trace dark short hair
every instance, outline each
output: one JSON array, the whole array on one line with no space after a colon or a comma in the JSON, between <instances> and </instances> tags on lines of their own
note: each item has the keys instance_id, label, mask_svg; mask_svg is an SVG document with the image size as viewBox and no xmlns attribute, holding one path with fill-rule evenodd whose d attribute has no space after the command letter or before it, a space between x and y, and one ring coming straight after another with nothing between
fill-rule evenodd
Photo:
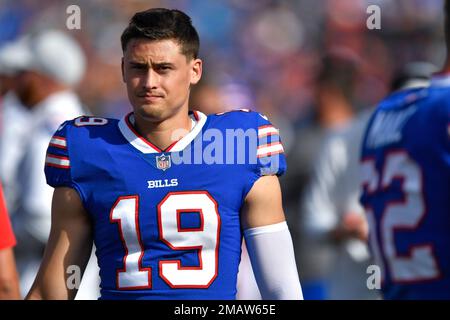
<instances>
[{"instance_id":1,"label":"dark short hair","mask_svg":"<svg viewBox=\"0 0 450 320\"><path fill-rule=\"evenodd\" d=\"M135 38L143 38L151 40L165 40L172 39L178 42L181 46L181 53L188 58L197 58L199 49L199 37L195 28L193 27L191 18L181 11L175 9L153 8L141 12L137 12L131 19L128 26L123 32L121 36L121 46L124 53L128 43Z\"/></svg>"},{"instance_id":2,"label":"dark short hair","mask_svg":"<svg viewBox=\"0 0 450 320\"><path fill-rule=\"evenodd\" d=\"M345 48L333 48L322 57L322 67L317 78L318 84L322 86L330 86L339 90L348 101L352 101L353 97L355 84L358 74L358 69L361 63L360 58L352 51Z\"/></svg>"}]
</instances>

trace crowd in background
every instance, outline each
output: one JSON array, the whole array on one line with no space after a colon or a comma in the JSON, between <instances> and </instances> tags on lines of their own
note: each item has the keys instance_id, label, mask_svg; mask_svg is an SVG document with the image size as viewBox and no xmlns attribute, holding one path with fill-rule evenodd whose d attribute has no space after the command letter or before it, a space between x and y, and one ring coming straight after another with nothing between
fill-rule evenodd
<instances>
[{"instance_id":1,"label":"crowd in background","mask_svg":"<svg viewBox=\"0 0 450 320\"><path fill-rule=\"evenodd\" d=\"M121 47L118 37L132 14L137 11L152 7L162 6L182 9L191 16L201 38L201 56L205 62L205 75L203 85L219 86L228 108L247 106L258 108L269 113L281 113L297 126L310 121L315 102L316 77L321 68L321 57L330 51L342 49L359 61L357 85L354 89L354 104L357 109L373 104L386 94L388 84L394 73L406 62L416 60L425 60L440 64L444 58L445 50L442 40L443 34L438 25L442 22L442 1L380 0L348 0L340 1L326 0L316 1L284 0L240 1L232 0L204 1L200 0L134 1L107 0L85 1L58 1L2 0L0 7L0 46L28 32L48 27L65 29L68 16L65 9L72 4L77 4L81 10L81 30L66 30L80 42L87 55L88 61L87 72L78 90L81 99L94 114L116 114L129 107L124 104L124 90L120 76ZM381 10L381 30L369 30L365 24L369 14L365 11L370 4L377 4Z\"/></svg>"},{"instance_id":2,"label":"crowd in background","mask_svg":"<svg viewBox=\"0 0 450 320\"><path fill-rule=\"evenodd\" d=\"M84 1L28 0L0 0L0 48L28 33L48 29L60 29L75 39L81 46L86 56L86 71L75 90L86 112L99 116L120 117L130 109L120 71L121 51L119 37L133 13L152 7L178 8L190 15L201 39L200 56L204 62L204 75L199 85L193 89L190 106L206 113L212 113L239 108L247 108L265 113L280 130L288 160L287 174L281 178L284 200L284 206L296 248L299 272L302 282L308 284L308 277L324 276L328 271L316 267L327 262L302 236L305 194L316 161L319 157L325 141L331 132L347 127L359 113L368 110L389 92L393 78L408 62L425 61L441 66L445 56L442 27L442 0L265 0L255 1L221 0L213 1L197 0L135 1L107 0ZM365 24L370 14L365 9L374 3L381 9L381 29L369 30ZM68 30L66 26L68 5L80 6L81 20L80 29ZM316 293L310 296L327 298L331 295ZM304 257L301 253L309 250L308 256Z\"/></svg>"}]
</instances>

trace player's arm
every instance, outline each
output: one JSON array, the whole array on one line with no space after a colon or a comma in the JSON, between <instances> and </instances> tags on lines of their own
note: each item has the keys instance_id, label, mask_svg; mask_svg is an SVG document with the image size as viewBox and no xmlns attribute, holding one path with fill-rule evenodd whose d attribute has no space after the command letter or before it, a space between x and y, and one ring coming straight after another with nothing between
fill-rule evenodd
<instances>
[{"instance_id":1,"label":"player's arm","mask_svg":"<svg viewBox=\"0 0 450 320\"><path fill-rule=\"evenodd\" d=\"M17 273L16 268L13 250L11 247L0 250L0 300L9 300L14 299L16 300L21 299L19 286L19 282Z\"/></svg>"},{"instance_id":2,"label":"player's arm","mask_svg":"<svg viewBox=\"0 0 450 320\"><path fill-rule=\"evenodd\" d=\"M277 176L262 176L255 183L247 195L241 216L245 239L257 282L263 299L274 299L291 300L303 298L296 265L292 240L289 230L286 223L282 203L281 190Z\"/></svg>"},{"instance_id":3,"label":"player's arm","mask_svg":"<svg viewBox=\"0 0 450 320\"><path fill-rule=\"evenodd\" d=\"M72 265L79 267L82 274L83 273L91 253L92 245L92 228L90 219L84 208L81 200L77 192L73 189L65 187L60 187L55 189L52 203L52 224L49 239L45 250L44 257L34 283L27 296L26 299L74 299L78 289L69 289L67 285L67 278L72 275L66 272L68 267Z\"/></svg>"}]
</instances>

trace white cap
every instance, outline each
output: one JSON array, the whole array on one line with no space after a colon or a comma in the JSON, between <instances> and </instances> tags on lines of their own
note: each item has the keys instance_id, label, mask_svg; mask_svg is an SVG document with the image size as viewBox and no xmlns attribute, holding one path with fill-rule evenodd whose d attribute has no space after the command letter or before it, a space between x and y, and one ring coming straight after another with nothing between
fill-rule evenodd
<instances>
[{"instance_id":1,"label":"white cap","mask_svg":"<svg viewBox=\"0 0 450 320\"><path fill-rule=\"evenodd\" d=\"M70 86L76 85L81 79L85 71L86 61L84 54L77 42L63 32L54 30L48 30L30 36L26 36L11 44L6 46L0 50L0 68L7 70L32 70L46 75L63 84Z\"/></svg>"},{"instance_id":2,"label":"white cap","mask_svg":"<svg viewBox=\"0 0 450 320\"><path fill-rule=\"evenodd\" d=\"M30 59L30 53L23 49L29 39L26 35L17 41L8 43L0 48L0 74L13 75L19 71L25 69Z\"/></svg>"}]
</instances>

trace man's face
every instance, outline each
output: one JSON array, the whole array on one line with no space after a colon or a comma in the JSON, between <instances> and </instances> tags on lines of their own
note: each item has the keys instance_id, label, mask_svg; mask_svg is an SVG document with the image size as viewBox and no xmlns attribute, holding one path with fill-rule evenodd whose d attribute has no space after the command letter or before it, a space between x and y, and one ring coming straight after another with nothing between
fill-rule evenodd
<instances>
[{"instance_id":1,"label":"man's face","mask_svg":"<svg viewBox=\"0 0 450 320\"><path fill-rule=\"evenodd\" d=\"M17 75L16 80L15 93L23 105L30 108L34 106L37 101L37 96L42 96L41 92L42 90L42 85L44 81L40 75L35 72L31 71L22 71Z\"/></svg>"},{"instance_id":2,"label":"man's face","mask_svg":"<svg viewBox=\"0 0 450 320\"><path fill-rule=\"evenodd\" d=\"M173 116L179 112L187 112L190 86L197 83L200 79L202 71L202 63L200 59L189 59L181 53L181 46L173 40L165 40L153 41L142 38L131 40L127 46L122 63L122 70L123 80L126 84L129 99L133 107L136 116L154 122L161 122Z\"/></svg>"}]
</instances>

